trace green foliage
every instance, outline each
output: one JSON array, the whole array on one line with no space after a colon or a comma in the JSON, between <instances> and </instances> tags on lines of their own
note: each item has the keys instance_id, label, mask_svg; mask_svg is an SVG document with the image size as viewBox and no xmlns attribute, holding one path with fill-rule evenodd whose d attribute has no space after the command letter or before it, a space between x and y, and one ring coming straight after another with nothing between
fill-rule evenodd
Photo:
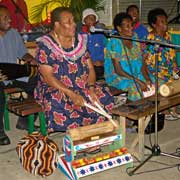
<instances>
[{"instance_id":1,"label":"green foliage","mask_svg":"<svg viewBox=\"0 0 180 180\"><path fill-rule=\"evenodd\" d=\"M36 22L42 22L42 14L45 10L46 13L48 8L52 9L50 8L54 5L52 4L57 4L57 7L59 3L59 6L63 6L68 7L70 2L70 0L42 0L42 2L38 5L35 6L31 8L30 14L30 18L33 19L35 19Z\"/></svg>"},{"instance_id":2,"label":"green foliage","mask_svg":"<svg viewBox=\"0 0 180 180\"><path fill-rule=\"evenodd\" d=\"M75 20L76 22L81 21L82 13L83 10L87 8L91 8L95 10L95 11L104 10L104 6L105 0L42 0L42 3L31 8L30 17L31 19L35 19L36 22L42 22L42 12L47 10L47 9L53 5L53 3L59 4L59 6L61 6L70 7L75 17Z\"/></svg>"}]
</instances>

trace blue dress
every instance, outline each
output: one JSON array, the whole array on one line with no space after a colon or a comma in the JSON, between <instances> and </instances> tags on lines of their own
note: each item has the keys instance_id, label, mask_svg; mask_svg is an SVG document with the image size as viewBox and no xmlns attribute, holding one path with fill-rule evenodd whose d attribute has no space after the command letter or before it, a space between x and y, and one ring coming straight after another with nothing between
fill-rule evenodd
<instances>
[{"instance_id":1,"label":"blue dress","mask_svg":"<svg viewBox=\"0 0 180 180\"><path fill-rule=\"evenodd\" d=\"M89 71L87 63L88 57L89 59L89 54L86 47L87 43L87 35L78 35L76 41L74 49L61 49L53 39L48 35L41 37L38 43L39 48L38 49L37 57L38 63L42 64L46 64L52 67L54 75L58 80L64 83L67 87L83 96L86 101L90 103L90 101L88 97L89 93L87 80ZM72 100L65 94L57 89L49 86L43 81L43 78L40 73L38 79L38 84L35 90L35 98L37 102L41 104L44 109L46 118L48 123L48 128L49 132L58 131L65 131L68 129L95 123L100 123L107 119L88 108L84 107L80 107L73 104ZM107 88L101 88L97 83L95 91L101 103L106 111L110 112L113 106L114 99L110 94Z\"/></svg>"},{"instance_id":2,"label":"blue dress","mask_svg":"<svg viewBox=\"0 0 180 180\"><path fill-rule=\"evenodd\" d=\"M145 82L145 79L141 71L142 65L142 57L141 52L140 43L133 41L133 46L130 50L124 46L123 48L123 43L121 39L113 38L108 40L107 46L105 52L105 62L104 66L105 70L105 79L108 85L112 86L118 89L128 92L128 99L134 101L140 99L142 97L140 93L136 87L136 85L133 80L119 75L115 73L115 71L114 66L112 62L112 58L116 58L123 70L129 74L133 75L136 78L140 80ZM126 56L126 52L127 50L127 54ZM127 57L128 54L128 59Z\"/></svg>"}]
</instances>

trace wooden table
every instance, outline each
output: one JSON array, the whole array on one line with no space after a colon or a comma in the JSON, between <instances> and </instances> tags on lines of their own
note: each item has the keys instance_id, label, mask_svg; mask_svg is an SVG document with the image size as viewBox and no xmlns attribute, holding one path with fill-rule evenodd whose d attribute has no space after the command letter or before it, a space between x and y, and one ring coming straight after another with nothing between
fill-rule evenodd
<instances>
[{"instance_id":1,"label":"wooden table","mask_svg":"<svg viewBox=\"0 0 180 180\"><path fill-rule=\"evenodd\" d=\"M144 139L144 131L150 120L153 113L155 113L155 107L153 104L155 98L153 97L148 97L150 98L143 99L136 102L136 104L140 104L144 103L146 104L141 107L144 107L140 109L134 108L129 108L129 106L127 106L131 103L127 103L126 105L113 108L112 113L119 116L119 120L122 127L122 135L124 139L124 143L125 143L126 129L126 118L128 118L134 120L138 120L138 133L131 145L129 151L142 161L145 159L144 154L144 144L145 146ZM158 99L159 101L158 108L158 112L160 112L169 108L177 105L180 104L180 94L178 94L168 97L163 97L159 95ZM135 148L138 144L138 152L135 151Z\"/></svg>"}]
</instances>

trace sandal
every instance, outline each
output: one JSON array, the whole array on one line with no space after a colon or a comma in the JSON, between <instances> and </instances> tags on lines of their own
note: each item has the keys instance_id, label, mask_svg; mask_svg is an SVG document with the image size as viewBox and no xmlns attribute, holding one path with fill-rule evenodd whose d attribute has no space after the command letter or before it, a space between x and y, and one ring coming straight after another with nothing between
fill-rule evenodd
<instances>
[{"instance_id":1,"label":"sandal","mask_svg":"<svg viewBox=\"0 0 180 180\"><path fill-rule=\"evenodd\" d=\"M180 118L180 114L175 113L177 112L172 112L172 110L170 113L173 117L178 118Z\"/></svg>"},{"instance_id":2,"label":"sandal","mask_svg":"<svg viewBox=\"0 0 180 180\"><path fill-rule=\"evenodd\" d=\"M172 121L179 119L179 118L176 117L171 114L166 114L165 116L165 120Z\"/></svg>"}]
</instances>

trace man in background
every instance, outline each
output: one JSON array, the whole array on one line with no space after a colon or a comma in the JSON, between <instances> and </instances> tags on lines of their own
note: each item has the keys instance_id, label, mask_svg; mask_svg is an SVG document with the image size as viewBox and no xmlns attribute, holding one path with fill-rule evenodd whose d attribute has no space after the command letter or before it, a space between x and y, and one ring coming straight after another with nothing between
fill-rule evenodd
<instances>
[{"instance_id":1,"label":"man in background","mask_svg":"<svg viewBox=\"0 0 180 180\"><path fill-rule=\"evenodd\" d=\"M24 30L26 22L25 18L27 18L27 9L26 4L24 0L0 0L0 5L4 5L5 6L9 9L10 15L13 20L11 23L11 27L15 29L20 32L22 32Z\"/></svg>"},{"instance_id":2,"label":"man in background","mask_svg":"<svg viewBox=\"0 0 180 180\"><path fill-rule=\"evenodd\" d=\"M11 63L15 64L17 63L17 59L22 59L26 62L32 64L36 63L34 59L27 51L21 37L17 31L15 29L11 28L11 18L10 13L7 7L2 5L0 5L0 55L0 63ZM4 114L5 102L4 88L8 86L12 86L19 87L25 90L29 95L33 95L33 90L36 85L36 79L20 79L13 81L8 81L4 80L3 82L3 78L2 76L0 83L0 145L6 145L10 144L10 141L8 137L4 131L4 127L3 118ZM19 117L19 119L17 123L16 128L21 129L27 129L27 119L22 117ZM13 69L12 72L13 74Z\"/></svg>"}]
</instances>

